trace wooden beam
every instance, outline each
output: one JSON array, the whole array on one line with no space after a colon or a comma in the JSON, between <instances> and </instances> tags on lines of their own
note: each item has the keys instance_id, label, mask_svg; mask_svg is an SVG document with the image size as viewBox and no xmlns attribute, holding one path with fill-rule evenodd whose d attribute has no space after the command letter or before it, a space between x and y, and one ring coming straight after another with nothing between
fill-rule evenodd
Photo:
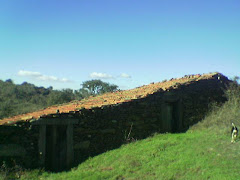
<instances>
[{"instance_id":1,"label":"wooden beam","mask_svg":"<svg viewBox=\"0 0 240 180\"><path fill-rule=\"evenodd\" d=\"M67 127L66 133L67 137L67 151L66 158L67 168L71 168L71 167L73 163L74 156L73 145L73 125L71 124L70 123Z\"/></svg>"},{"instance_id":2,"label":"wooden beam","mask_svg":"<svg viewBox=\"0 0 240 180\"><path fill-rule=\"evenodd\" d=\"M32 125L64 125L73 124L77 124L79 123L79 119L63 118L59 118L59 117L57 118L40 118L40 119L33 122L32 121Z\"/></svg>"},{"instance_id":3,"label":"wooden beam","mask_svg":"<svg viewBox=\"0 0 240 180\"><path fill-rule=\"evenodd\" d=\"M46 148L46 125L40 125L39 132L39 139L38 143L39 151L39 162L40 166L44 166L45 164Z\"/></svg>"},{"instance_id":4,"label":"wooden beam","mask_svg":"<svg viewBox=\"0 0 240 180\"><path fill-rule=\"evenodd\" d=\"M184 109L183 108L182 99L180 99L178 103L178 109L179 113L178 114L179 118L178 129L180 132L183 128L183 113Z\"/></svg>"},{"instance_id":5,"label":"wooden beam","mask_svg":"<svg viewBox=\"0 0 240 180\"><path fill-rule=\"evenodd\" d=\"M57 153L56 155L57 151L57 135L58 137L57 131L57 127L58 126L54 125L52 127L52 138L51 136L52 140L52 148L51 152L52 150L51 155L51 165L53 170L56 171L58 170L58 163L56 157L57 159Z\"/></svg>"},{"instance_id":6,"label":"wooden beam","mask_svg":"<svg viewBox=\"0 0 240 180\"><path fill-rule=\"evenodd\" d=\"M179 96L176 94L172 92L165 92L164 96L163 97L163 101L166 102L171 103L175 102L179 100Z\"/></svg>"}]
</instances>

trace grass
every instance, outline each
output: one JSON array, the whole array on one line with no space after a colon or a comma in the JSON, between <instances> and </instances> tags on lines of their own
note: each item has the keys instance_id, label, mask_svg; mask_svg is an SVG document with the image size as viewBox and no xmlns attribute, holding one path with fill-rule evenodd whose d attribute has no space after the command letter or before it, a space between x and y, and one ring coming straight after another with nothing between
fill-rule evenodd
<instances>
[{"instance_id":1,"label":"grass","mask_svg":"<svg viewBox=\"0 0 240 180\"><path fill-rule=\"evenodd\" d=\"M229 136L215 134L207 130L190 132L182 134L158 134L150 138L123 146L120 148L103 154L88 160L69 172L57 173L44 173L36 178L43 179L87 179L91 180L106 179L110 179L114 180L119 179L189 179L234 179L234 180L240 177L240 164L238 160L240 157L240 148L239 143L231 144ZM24 179L28 179L27 174L21 178Z\"/></svg>"},{"instance_id":2,"label":"grass","mask_svg":"<svg viewBox=\"0 0 240 180\"><path fill-rule=\"evenodd\" d=\"M134 142L123 146L118 149L110 151L90 159L81 164L77 167L67 172L57 173L39 172L39 170L24 172L20 179L51 179L63 180L68 179L73 180L77 179L96 180L102 179L119 180L127 179L132 180L160 180L180 179L189 180L193 179L200 180L204 179L229 180L235 180L240 178L240 165L239 161L240 157L240 143L239 138L236 143L231 143L230 128L231 130L231 121L240 127L240 87L231 87L226 93L228 100L222 107L215 106L205 119L192 127L186 133L174 134L157 134L144 140Z\"/></svg>"}]
</instances>

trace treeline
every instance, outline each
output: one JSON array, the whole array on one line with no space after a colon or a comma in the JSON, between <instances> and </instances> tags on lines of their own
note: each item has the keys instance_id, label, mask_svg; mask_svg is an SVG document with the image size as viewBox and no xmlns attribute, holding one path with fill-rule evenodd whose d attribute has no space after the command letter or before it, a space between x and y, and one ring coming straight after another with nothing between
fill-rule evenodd
<instances>
[{"instance_id":1,"label":"treeline","mask_svg":"<svg viewBox=\"0 0 240 180\"><path fill-rule=\"evenodd\" d=\"M69 102L73 100L80 100L87 97L102 94L108 92L113 92L118 90L118 86L103 82L100 80L94 80L86 81L81 84L81 88L78 90L67 89L59 90L54 90L51 86L47 88L42 87L38 87L32 84L25 82L19 85L15 84L11 79L4 81L0 80L0 119L1 119L19 114L35 111L52 105L65 103Z\"/></svg>"}]
</instances>

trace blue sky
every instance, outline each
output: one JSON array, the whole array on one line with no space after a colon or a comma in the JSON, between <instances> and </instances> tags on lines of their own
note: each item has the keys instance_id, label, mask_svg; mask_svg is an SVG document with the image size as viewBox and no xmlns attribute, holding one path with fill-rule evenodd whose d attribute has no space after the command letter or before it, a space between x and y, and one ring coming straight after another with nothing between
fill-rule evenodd
<instances>
[{"instance_id":1,"label":"blue sky","mask_svg":"<svg viewBox=\"0 0 240 180\"><path fill-rule=\"evenodd\" d=\"M31 0L0 0L0 79L5 80L11 78L15 83L20 84L25 81L32 83L38 86L52 86L56 89L69 88L78 89L83 81L100 78L104 81L118 85L122 89L128 89L155 82L191 74L214 72L219 71L230 78L240 75L240 0L203 0L199 1L193 0L77 0L43 0L39 1Z\"/></svg>"}]
</instances>

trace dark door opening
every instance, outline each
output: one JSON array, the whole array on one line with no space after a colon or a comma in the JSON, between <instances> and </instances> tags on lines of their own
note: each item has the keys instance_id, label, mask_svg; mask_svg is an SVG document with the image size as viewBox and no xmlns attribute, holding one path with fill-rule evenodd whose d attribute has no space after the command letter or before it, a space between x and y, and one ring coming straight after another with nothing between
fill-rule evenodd
<instances>
[{"instance_id":1,"label":"dark door opening","mask_svg":"<svg viewBox=\"0 0 240 180\"><path fill-rule=\"evenodd\" d=\"M166 113L165 118L166 124L168 131L175 133L175 132L179 132L180 114L179 102L177 101L175 102L167 102L166 105Z\"/></svg>"},{"instance_id":2,"label":"dark door opening","mask_svg":"<svg viewBox=\"0 0 240 180\"><path fill-rule=\"evenodd\" d=\"M180 116L178 102L173 102L175 103L172 103L173 110L172 111L172 132L174 133L179 131L179 122Z\"/></svg>"},{"instance_id":3,"label":"dark door opening","mask_svg":"<svg viewBox=\"0 0 240 180\"><path fill-rule=\"evenodd\" d=\"M66 160L67 162L67 137L66 132L67 126L65 125L48 125L46 128L46 153L45 164L46 170L57 172L65 170L67 165Z\"/></svg>"}]
</instances>

